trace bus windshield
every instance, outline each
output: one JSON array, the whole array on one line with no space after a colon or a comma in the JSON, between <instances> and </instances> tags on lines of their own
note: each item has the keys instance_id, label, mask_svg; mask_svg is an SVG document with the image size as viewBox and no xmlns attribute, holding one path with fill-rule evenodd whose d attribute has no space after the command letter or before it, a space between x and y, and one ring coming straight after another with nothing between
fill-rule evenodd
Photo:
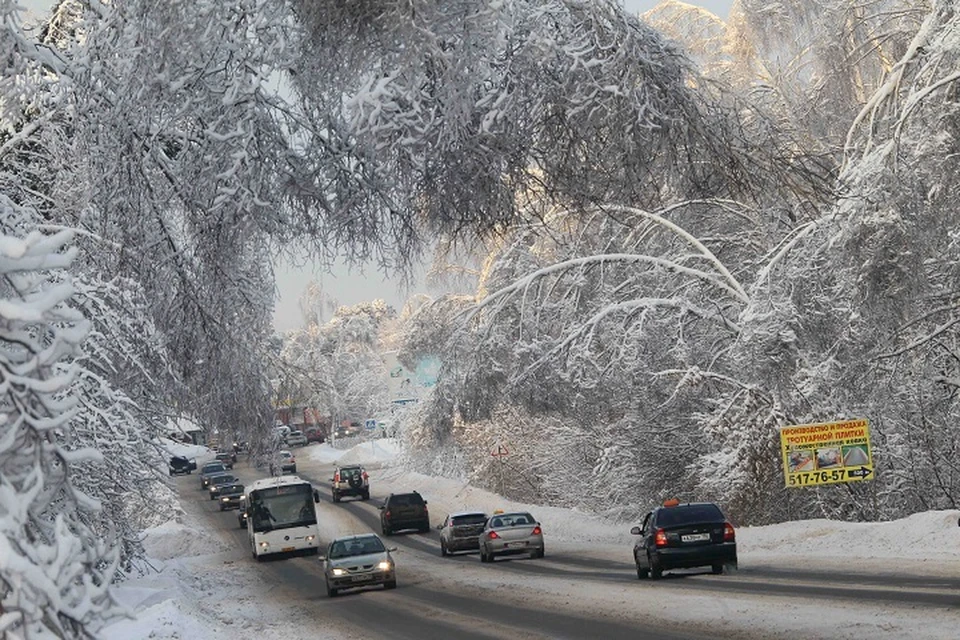
<instances>
[{"instance_id":1,"label":"bus windshield","mask_svg":"<svg viewBox=\"0 0 960 640\"><path fill-rule=\"evenodd\" d=\"M313 525L317 524L316 513L312 498L312 486L308 483L292 485L285 485L252 491L249 495L249 514L254 532L261 532L292 527Z\"/></svg>"}]
</instances>

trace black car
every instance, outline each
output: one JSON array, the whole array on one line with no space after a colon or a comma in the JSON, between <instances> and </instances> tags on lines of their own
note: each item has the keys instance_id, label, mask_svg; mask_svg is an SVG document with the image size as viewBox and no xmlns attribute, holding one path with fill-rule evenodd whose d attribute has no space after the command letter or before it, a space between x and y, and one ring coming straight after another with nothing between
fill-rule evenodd
<instances>
[{"instance_id":1,"label":"black car","mask_svg":"<svg viewBox=\"0 0 960 640\"><path fill-rule=\"evenodd\" d=\"M231 474L223 473L221 474L213 475L209 477L208 489L211 501L220 498L220 493L223 488L234 484L238 482L238 478Z\"/></svg>"},{"instance_id":2,"label":"black car","mask_svg":"<svg viewBox=\"0 0 960 640\"><path fill-rule=\"evenodd\" d=\"M197 467L196 461L182 456L172 456L169 461L169 475L191 474Z\"/></svg>"},{"instance_id":3,"label":"black car","mask_svg":"<svg viewBox=\"0 0 960 640\"><path fill-rule=\"evenodd\" d=\"M236 461L236 455L228 452L218 452L215 457L215 460L221 462L228 469L233 469L234 464Z\"/></svg>"},{"instance_id":4,"label":"black car","mask_svg":"<svg viewBox=\"0 0 960 640\"><path fill-rule=\"evenodd\" d=\"M642 526L632 528L630 533L640 536L634 547L634 557L639 578L660 579L664 570L710 566L713 574L721 574L726 566L736 568L737 556L735 530L715 503L695 503L681 504L675 500L670 500L646 514Z\"/></svg>"},{"instance_id":5,"label":"black car","mask_svg":"<svg viewBox=\"0 0 960 640\"><path fill-rule=\"evenodd\" d=\"M381 512L381 525L383 534L389 536L396 531L404 529L418 529L422 534L430 531L429 515L426 502L418 492L410 492L412 493L390 494L379 508Z\"/></svg>"},{"instance_id":6,"label":"black car","mask_svg":"<svg viewBox=\"0 0 960 640\"><path fill-rule=\"evenodd\" d=\"M241 499L244 494L244 485L235 483L233 484L225 485L219 488L219 506L221 511L240 507Z\"/></svg>"}]
</instances>

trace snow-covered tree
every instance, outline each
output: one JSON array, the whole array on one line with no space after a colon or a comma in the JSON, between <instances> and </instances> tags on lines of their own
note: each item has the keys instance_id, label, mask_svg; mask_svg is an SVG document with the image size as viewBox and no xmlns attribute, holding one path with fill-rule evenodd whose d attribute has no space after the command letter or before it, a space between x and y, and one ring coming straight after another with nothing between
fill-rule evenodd
<instances>
[{"instance_id":1,"label":"snow-covered tree","mask_svg":"<svg viewBox=\"0 0 960 640\"><path fill-rule=\"evenodd\" d=\"M19 237L5 233L0 236L0 368L0 551L0 636L14 638L89 637L115 609L109 589L120 556L101 526L100 502L80 488L87 484L82 478L103 468L103 453L92 446L90 435L78 431L90 426L89 406L103 391L88 387L92 374L83 367L82 345L91 326L69 302L75 291L65 272L77 252L67 246L72 236L67 232L46 235L35 231ZM8 199L0 199L0 213L7 229L20 213ZM115 434L105 428L101 444L112 448Z\"/></svg>"}]
</instances>

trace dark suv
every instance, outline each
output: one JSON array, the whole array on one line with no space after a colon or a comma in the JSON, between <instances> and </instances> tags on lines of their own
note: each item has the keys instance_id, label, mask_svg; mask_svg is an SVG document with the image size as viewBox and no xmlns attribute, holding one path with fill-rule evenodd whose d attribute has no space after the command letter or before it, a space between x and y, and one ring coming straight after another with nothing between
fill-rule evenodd
<instances>
[{"instance_id":1,"label":"dark suv","mask_svg":"<svg viewBox=\"0 0 960 640\"><path fill-rule=\"evenodd\" d=\"M392 535L393 532L404 529L418 529L422 534L430 531L429 515L426 502L417 491L411 493L391 494L380 507L382 532L386 536Z\"/></svg>"},{"instance_id":2,"label":"dark suv","mask_svg":"<svg viewBox=\"0 0 960 640\"><path fill-rule=\"evenodd\" d=\"M369 481L368 475L362 466L358 465L344 465L336 468L332 480L332 498L335 503L340 502L343 496L352 496L359 497L363 500L368 500L370 496Z\"/></svg>"},{"instance_id":3,"label":"dark suv","mask_svg":"<svg viewBox=\"0 0 960 640\"><path fill-rule=\"evenodd\" d=\"M632 528L630 533L640 536L634 547L634 557L639 578L660 579L664 570L709 566L714 574L722 574L725 565L735 568L737 564L735 530L715 503L697 503L681 504L675 500L667 500L662 507L655 508L646 515L641 526Z\"/></svg>"}]
</instances>

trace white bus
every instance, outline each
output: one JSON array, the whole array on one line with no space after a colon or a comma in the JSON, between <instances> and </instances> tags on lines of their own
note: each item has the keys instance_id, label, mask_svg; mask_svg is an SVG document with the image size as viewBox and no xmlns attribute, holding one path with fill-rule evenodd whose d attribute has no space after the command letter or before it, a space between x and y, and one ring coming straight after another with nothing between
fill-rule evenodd
<instances>
[{"instance_id":1,"label":"white bus","mask_svg":"<svg viewBox=\"0 0 960 640\"><path fill-rule=\"evenodd\" d=\"M315 503L319 502L319 494L310 483L296 476L283 476L258 480L247 486L244 498L248 536L253 557L258 560L267 555L303 551L317 554L319 547L318 525Z\"/></svg>"}]
</instances>

